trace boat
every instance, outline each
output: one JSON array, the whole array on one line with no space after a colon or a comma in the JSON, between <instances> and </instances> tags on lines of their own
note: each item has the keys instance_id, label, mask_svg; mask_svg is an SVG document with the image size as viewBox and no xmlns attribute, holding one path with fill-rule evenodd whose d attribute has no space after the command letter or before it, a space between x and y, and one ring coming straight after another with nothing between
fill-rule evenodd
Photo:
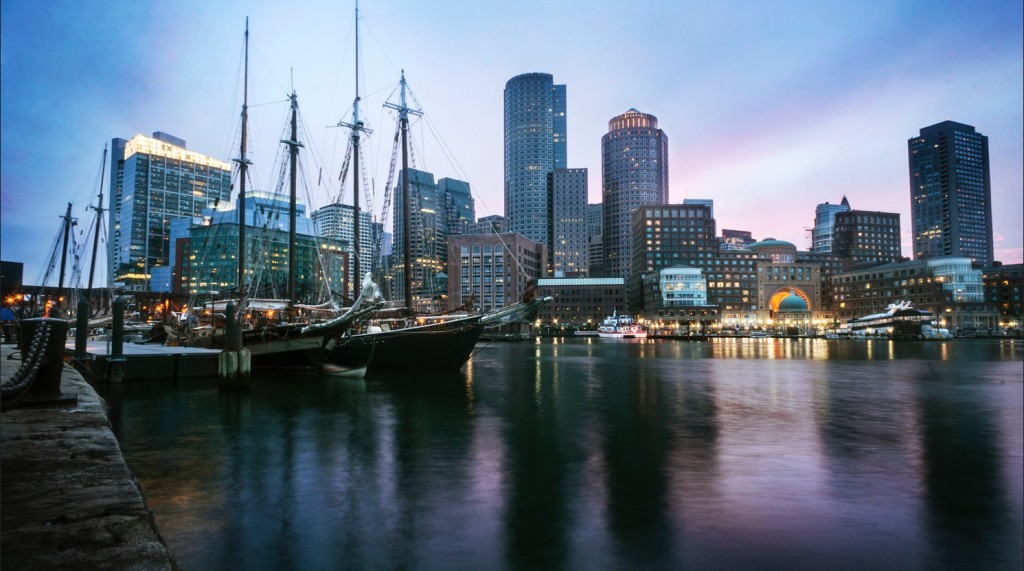
<instances>
[{"instance_id":1,"label":"boat","mask_svg":"<svg viewBox=\"0 0 1024 571\"><path fill-rule=\"evenodd\" d=\"M352 368L366 367L367 375L386 370L458 371L466 364L486 325L498 324L528 312L540 304L550 301L550 297L537 299L531 290L530 297L512 306L487 314L465 315L417 316L412 306L410 239L411 216L403 216L403 264L404 308L397 308L397 314L389 318L381 317L368 323L363 331L356 333L350 331L334 338L327 361L333 365ZM388 102L386 106L398 112L401 138L401 159L402 175L401 198L405 213L412 211L409 190L408 147L409 115L421 115L420 111L409 108L406 101L406 82L403 70L401 75L399 105ZM351 129L350 145L352 149L353 173L358 173L360 134L368 131L359 118L358 7L356 3L356 90L351 123L338 123ZM359 217L359 178L353 175L354 219ZM354 241L358 244L358 233Z\"/></svg>"},{"instance_id":2,"label":"boat","mask_svg":"<svg viewBox=\"0 0 1024 571\"><path fill-rule=\"evenodd\" d=\"M860 337L867 336L884 336L896 339L907 339L918 340L928 338L940 339L949 335L947 330L933 328L933 314L928 311L912 308L909 300L887 305L887 311L851 319L846 323L852 335ZM942 332L946 330L946 336Z\"/></svg>"},{"instance_id":3,"label":"boat","mask_svg":"<svg viewBox=\"0 0 1024 571\"><path fill-rule=\"evenodd\" d=\"M250 352L252 370L299 369L319 369L326 361L330 342L383 305L376 288L365 287L349 309L343 311L335 307L332 301L320 306L299 305L296 301L296 177L298 148L302 146L298 139L297 117L298 105L295 90L290 97L290 138L281 142L289 148L290 170L287 299L257 299L247 295L246 272L246 174L250 161L246 158L247 128L248 24L245 35L245 68L246 86L243 93L240 158L235 160L239 167L237 299L212 302L201 312L218 318L229 313L229 304L235 307L242 323L242 346ZM184 332L176 336L179 344L213 348L225 348L229 345L222 328L218 330L217 324L201 324L193 317L182 321ZM246 322L245 316L250 316L253 321Z\"/></svg>"},{"instance_id":4,"label":"boat","mask_svg":"<svg viewBox=\"0 0 1024 571\"><path fill-rule=\"evenodd\" d=\"M605 318L598 328L598 336L601 338L615 338L619 339L628 338L647 338L647 332L634 320L632 316L624 314L620 315L614 310L612 315Z\"/></svg>"}]
</instances>

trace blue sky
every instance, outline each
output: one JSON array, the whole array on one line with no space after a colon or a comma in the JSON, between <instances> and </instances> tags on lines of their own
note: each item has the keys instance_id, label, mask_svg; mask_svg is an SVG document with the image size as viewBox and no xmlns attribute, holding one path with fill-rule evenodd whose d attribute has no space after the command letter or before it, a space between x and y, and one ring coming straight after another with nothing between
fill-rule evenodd
<instances>
[{"instance_id":1,"label":"blue sky","mask_svg":"<svg viewBox=\"0 0 1024 571\"><path fill-rule=\"evenodd\" d=\"M509 77L539 70L567 85L569 166L589 168L590 202L600 202L600 140L610 118L632 107L656 115L669 138L671 200L713 197L719 228L743 229L806 246L816 204L847 197L855 209L901 212L905 256L912 256L907 141L922 127L949 119L973 125L990 140L996 258L1011 264L1024 259L1022 220L1024 185L1024 41L1021 2L586 2L422 2L386 0L361 4L363 112L376 132L367 145L369 173L381 188L386 177L394 119L380 108L403 69L430 122L414 124L418 166L441 176L469 179L477 197L477 216L503 213L502 89ZM83 230L92 220L103 146L111 139L162 130L187 140L190 149L225 160L237 155L242 39L246 15L251 19L250 92L254 170L258 187L269 188L287 109L283 102L293 79L307 129L305 140L329 179L337 179L345 133L331 126L348 115L353 97L353 5L350 1L256 2L46 2L6 0L0 5L0 170L2 177L2 258L25 263L25 282L36 283L68 201ZM328 203L336 191L320 187L312 175L313 207Z\"/></svg>"}]
</instances>

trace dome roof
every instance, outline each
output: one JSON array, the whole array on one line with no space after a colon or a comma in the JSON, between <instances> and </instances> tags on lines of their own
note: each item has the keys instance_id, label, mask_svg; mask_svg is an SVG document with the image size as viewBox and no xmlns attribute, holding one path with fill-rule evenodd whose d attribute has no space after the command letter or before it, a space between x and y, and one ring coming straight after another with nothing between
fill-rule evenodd
<instances>
[{"instance_id":1,"label":"dome roof","mask_svg":"<svg viewBox=\"0 0 1024 571\"><path fill-rule=\"evenodd\" d=\"M796 246L790 242L779 240L770 237L750 245L748 247L752 249L756 249L766 247L784 247L796 249Z\"/></svg>"},{"instance_id":2,"label":"dome roof","mask_svg":"<svg viewBox=\"0 0 1024 571\"><path fill-rule=\"evenodd\" d=\"M806 301L801 297L793 292L791 292L789 296L785 298L779 303L778 312L805 312L809 309Z\"/></svg>"}]
</instances>

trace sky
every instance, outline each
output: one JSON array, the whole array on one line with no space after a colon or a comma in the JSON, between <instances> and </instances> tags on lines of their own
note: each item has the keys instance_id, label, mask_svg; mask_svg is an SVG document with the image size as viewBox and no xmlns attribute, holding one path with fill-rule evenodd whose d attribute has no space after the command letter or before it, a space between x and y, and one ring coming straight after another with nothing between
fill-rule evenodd
<instances>
[{"instance_id":1,"label":"sky","mask_svg":"<svg viewBox=\"0 0 1024 571\"><path fill-rule=\"evenodd\" d=\"M366 0L360 4L360 85L362 114L374 131L365 144L368 175L381 190L387 176L395 117L381 106L393 94L402 68L424 117L412 126L417 168L471 182L478 216L503 213L503 85L522 72L547 72L567 88L568 167L589 169L589 201L601 202L601 140L611 118L632 108L655 115L669 140L670 200L713 198L718 228L750 230L758 240L773 236L807 250L816 204L847 198L854 209L900 212L904 256L912 257L907 141L922 128L948 119L969 124L989 138L996 260L1019 264L1024 258L1024 39L1020 0L985 2L754 2L520 0L513 2ZM334 201L347 132L335 125L349 119L355 92L353 0L108 2L4 0L0 5L0 253L3 260L25 263L24 282L39 284L68 202L72 202L81 244L94 218L103 148L112 138L163 131L186 140L189 149L224 160L238 156L244 30L248 16L250 35L249 90L252 174L258 188L272 188L291 88L297 92L308 152L306 200L315 208Z\"/></svg>"}]
</instances>

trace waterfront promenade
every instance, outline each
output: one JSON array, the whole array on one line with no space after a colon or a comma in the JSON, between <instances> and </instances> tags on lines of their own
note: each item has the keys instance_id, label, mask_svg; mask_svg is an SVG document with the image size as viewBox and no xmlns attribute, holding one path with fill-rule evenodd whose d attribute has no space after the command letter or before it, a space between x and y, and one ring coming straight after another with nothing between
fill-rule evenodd
<instances>
[{"instance_id":1,"label":"waterfront promenade","mask_svg":"<svg viewBox=\"0 0 1024 571\"><path fill-rule=\"evenodd\" d=\"M0 528L0 556L4 569L178 569L177 564L159 534L136 479L129 470L110 426L102 399L74 368L65 366L61 381L61 392L78 394L78 406L63 408L17 408L0 415ZM22 362L7 358L18 349L13 345L2 345L0 349L0 375L5 382L15 373Z\"/></svg>"}]
</instances>

